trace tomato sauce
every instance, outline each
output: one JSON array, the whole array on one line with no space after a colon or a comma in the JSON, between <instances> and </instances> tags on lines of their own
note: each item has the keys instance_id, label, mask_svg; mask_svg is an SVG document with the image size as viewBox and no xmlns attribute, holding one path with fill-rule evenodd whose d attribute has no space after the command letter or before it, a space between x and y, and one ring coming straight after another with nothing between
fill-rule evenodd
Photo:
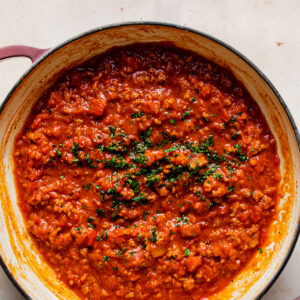
<instances>
[{"instance_id":1,"label":"tomato sauce","mask_svg":"<svg viewBox=\"0 0 300 300\"><path fill-rule=\"evenodd\" d=\"M14 154L16 183L19 191L18 199L29 231L46 261L51 265L58 277L83 299L200 299L218 292L228 284L257 251L263 252L262 248L276 204L280 179L279 159L275 140L259 108L238 80L228 71L191 52L184 51L167 44L139 44L123 48L116 48L65 73L59 80L36 104L15 142Z\"/></svg>"}]
</instances>

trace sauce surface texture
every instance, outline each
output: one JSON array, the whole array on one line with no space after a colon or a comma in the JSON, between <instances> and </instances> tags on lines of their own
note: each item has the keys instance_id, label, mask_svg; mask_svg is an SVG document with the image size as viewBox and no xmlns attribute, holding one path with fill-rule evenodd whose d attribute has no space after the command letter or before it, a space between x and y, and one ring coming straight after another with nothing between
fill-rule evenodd
<instances>
[{"instance_id":1,"label":"sauce surface texture","mask_svg":"<svg viewBox=\"0 0 300 300\"><path fill-rule=\"evenodd\" d=\"M52 266L58 277L83 299L201 299L217 292L226 286L251 258L255 252L260 251L267 236L268 226L276 205L280 175L276 143L264 118L257 105L230 72L194 54L163 44L148 44L114 49L68 72L38 101L15 142L15 174L19 192L19 203L29 230L45 260Z\"/></svg>"}]
</instances>

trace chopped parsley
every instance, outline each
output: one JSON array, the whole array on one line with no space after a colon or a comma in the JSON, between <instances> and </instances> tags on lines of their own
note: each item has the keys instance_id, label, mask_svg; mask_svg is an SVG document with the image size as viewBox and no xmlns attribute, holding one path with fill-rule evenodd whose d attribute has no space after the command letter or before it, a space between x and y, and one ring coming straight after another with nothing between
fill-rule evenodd
<instances>
[{"instance_id":1,"label":"chopped parsley","mask_svg":"<svg viewBox=\"0 0 300 300\"><path fill-rule=\"evenodd\" d=\"M144 196L144 193L142 193L138 196L136 196L131 199L133 202L138 203L147 203L148 200L146 196Z\"/></svg>"},{"instance_id":2,"label":"chopped parsley","mask_svg":"<svg viewBox=\"0 0 300 300\"><path fill-rule=\"evenodd\" d=\"M140 137L144 144L148 147L153 147L152 143L149 138L150 138L152 131L152 127L149 127L148 130L141 132L141 133ZM143 143L141 146L145 147L144 146Z\"/></svg>"},{"instance_id":3,"label":"chopped parsley","mask_svg":"<svg viewBox=\"0 0 300 300\"><path fill-rule=\"evenodd\" d=\"M235 154L238 159L243 162L247 161L248 159L248 157L241 152L241 146L240 144L236 144L235 147L237 150Z\"/></svg>"},{"instance_id":4,"label":"chopped parsley","mask_svg":"<svg viewBox=\"0 0 300 300\"><path fill-rule=\"evenodd\" d=\"M105 213L103 209L99 208L97 208L97 215L100 216L104 216L105 214L103 213Z\"/></svg>"},{"instance_id":5,"label":"chopped parsley","mask_svg":"<svg viewBox=\"0 0 300 300\"><path fill-rule=\"evenodd\" d=\"M190 249L187 248L184 253L185 257L188 257L190 254Z\"/></svg>"},{"instance_id":6,"label":"chopped parsley","mask_svg":"<svg viewBox=\"0 0 300 300\"><path fill-rule=\"evenodd\" d=\"M78 159L78 151L80 150L79 147L79 143L74 143L73 147L72 148L72 152L74 156L74 157Z\"/></svg>"},{"instance_id":7,"label":"chopped parsley","mask_svg":"<svg viewBox=\"0 0 300 300\"><path fill-rule=\"evenodd\" d=\"M110 159L112 160L103 160L103 163L106 168L119 169L127 169L128 167L128 162L123 158L125 157L119 156L115 156Z\"/></svg>"},{"instance_id":8,"label":"chopped parsley","mask_svg":"<svg viewBox=\"0 0 300 300\"><path fill-rule=\"evenodd\" d=\"M158 239L157 236L156 232L156 228L154 227L152 227L151 237L147 239L153 243L156 243Z\"/></svg>"},{"instance_id":9,"label":"chopped parsley","mask_svg":"<svg viewBox=\"0 0 300 300\"><path fill-rule=\"evenodd\" d=\"M131 116L132 119L139 118L145 115L144 114L142 111L140 111L136 113L132 113Z\"/></svg>"},{"instance_id":10,"label":"chopped parsley","mask_svg":"<svg viewBox=\"0 0 300 300\"><path fill-rule=\"evenodd\" d=\"M199 190L194 193L204 202L206 201L205 197L202 196Z\"/></svg>"},{"instance_id":11,"label":"chopped parsley","mask_svg":"<svg viewBox=\"0 0 300 300\"><path fill-rule=\"evenodd\" d=\"M109 262L110 258L108 256L104 256L103 258L103 262Z\"/></svg>"},{"instance_id":12,"label":"chopped parsley","mask_svg":"<svg viewBox=\"0 0 300 300\"><path fill-rule=\"evenodd\" d=\"M181 117L183 120L190 115L190 112L191 108L188 108L188 110L182 113Z\"/></svg>"},{"instance_id":13,"label":"chopped parsley","mask_svg":"<svg viewBox=\"0 0 300 300\"><path fill-rule=\"evenodd\" d=\"M233 186L229 186L228 188L228 192L233 192L234 191L234 187Z\"/></svg>"},{"instance_id":14,"label":"chopped parsley","mask_svg":"<svg viewBox=\"0 0 300 300\"><path fill-rule=\"evenodd\" d=\"M93 217L89 217L88 219L88 223L92 223L94 220L94 218Z\"/></svg>"},{"instance_id":15,"label":"chopped parsley","mask_svg":"<svg viewBox=\"0 0 300 300\"><path fill-rule=\"evenodd\" d=\"M111 138L114 138L115 137L116 127L114 126L108 126L109 130L111 134L110 135Z\"/></svg>"},{"instance_id":16,"label":"chopped parsley","mask_svg":"<svg viewBox=\"0 0 300 300\"><path fill-rule=\"evenodd\" d=\"M60 150L56 149L56 154L59 159L62 155L62 152Z\"/></svg>"}]
</instances>

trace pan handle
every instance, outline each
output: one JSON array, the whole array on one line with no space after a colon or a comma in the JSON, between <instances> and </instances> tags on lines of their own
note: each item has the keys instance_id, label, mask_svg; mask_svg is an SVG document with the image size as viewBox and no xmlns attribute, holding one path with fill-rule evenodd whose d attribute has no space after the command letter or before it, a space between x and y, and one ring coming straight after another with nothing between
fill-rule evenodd
<instances>
[{"instance_id":1,"label":"pan handle","mask_svg":"<svg viewBox=\"0 0 300 300\"><path fill-rule=\"evenodd\" d=\"M51 49L43 49L37 48L21 45L11 45L13 46L0 47L0 60L11 57L16 57L21 56L30 58L33 63L37 60L44 54L50 50Z\"/></svg>"}]
</instances>

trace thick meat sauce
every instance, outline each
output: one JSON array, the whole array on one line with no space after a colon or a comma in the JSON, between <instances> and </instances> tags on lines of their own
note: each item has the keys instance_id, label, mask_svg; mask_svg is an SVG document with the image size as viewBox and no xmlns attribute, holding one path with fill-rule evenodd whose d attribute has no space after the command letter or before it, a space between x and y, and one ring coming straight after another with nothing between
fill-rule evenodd
<instances>
[{"instance_id":1,"label":"thick meat sauce","mask_svg":"<svg viewBox=\"0 0 300 300\"><path fill-rule=\"evenodd\" d=\"M83 299L201 299L218 292L228 284L257 251L261 252L278 197L277 190L280 179L279 162L275 140L259 108L243 87L230 72L196 55L165 44L147 44L113 49L68 72L38 101L15 142L14 156L16 181L19 189L19 203L31 234L45 260L52 266L58 277Z\"/></svg>"}]
</instances>

